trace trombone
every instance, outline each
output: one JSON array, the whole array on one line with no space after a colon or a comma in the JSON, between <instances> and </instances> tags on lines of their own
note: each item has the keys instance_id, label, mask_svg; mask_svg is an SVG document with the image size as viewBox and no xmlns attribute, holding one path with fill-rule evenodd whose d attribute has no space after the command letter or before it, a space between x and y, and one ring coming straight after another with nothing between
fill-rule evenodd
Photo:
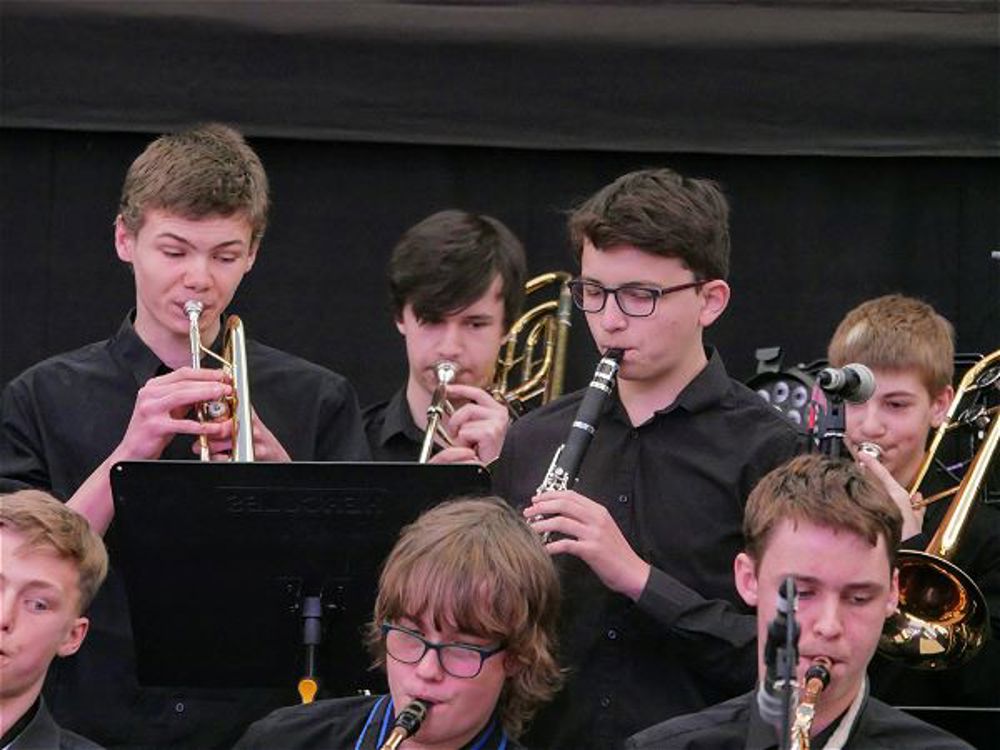
<instances>
[{"instance_id":1,"label":"trombone","mask_svg":"<svg viewBox=\"0 0 1000 750\"><path fill-rule=\"evenodd\" d=\"M233 385L233 395L220 401L205 402L197 405L195 411L199 421L222 421L228 419L232 421L232 448L230 460L234 462L250 462L254 460L252 418L246 350L246 342L243 324L238 316L232 315L227 319L224 334L222 356L218 355L202 344L200 335L199 322L204 303L196 300L188 300L183 307L189 319L189 335L192 369L201 369L201 354L208 355L221 363L225 372L230 375ZM199 438L201 461L210 461L208 439L202 434Z\"/></svg>"},{"instance_id":2,"label":"trombone","mask_svg":"<svg viewBox=\"0 0 1000 750\"><path fill-rule=\"evenodd\" d=\"M943 422L936 432L910 490L911 496L918 490L935 458L946 434L957 428L972 426L982 434L982 439L960 482L954 487L927 499L921 506L950 495L955 496L925 552L902 550L898 553L899 583L899 608L885 623L878 650L888 658L903 662L916 669L937 670L959 666L973 657L989 637L989 616L985 598L972 578L952 562L977 499L984 488L989 468L1000 443L1000 407L987 405L986 396L1000 388L1000 349L978 361L963 377Z\"/></svg>"}]
</instances>

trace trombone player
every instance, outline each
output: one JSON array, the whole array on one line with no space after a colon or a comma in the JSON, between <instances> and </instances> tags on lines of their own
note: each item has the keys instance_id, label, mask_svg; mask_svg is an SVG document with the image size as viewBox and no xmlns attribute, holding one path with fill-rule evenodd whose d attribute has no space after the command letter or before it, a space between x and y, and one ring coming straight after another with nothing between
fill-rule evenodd
<instances>
[{"instance_id":1,"label":"trombone player","mask_svg":"<svg viewBox=\"0 0 1000 750\"><path fill-rule=\"evenodd\" d=\"M454 209L434 213L406 231L393 250L389 265L390 302L396 326L405 341L408 369L407 381L390 399L368 406L364 412L365 429L374 459L381 461L416 461L421 455L429 420L429 407L439 410L441 431L431 427L432 439L446 444L429 460L442 463L465 462L491 463L499 454L509 422L508 409L488 392L493 380L499 350L522 307L527 264L521 243L509 228L493 217Z\"/></svg>"},{"instance_id":2,"label":"trombone player","mask_svg":"<svg viewBox=\"0 0 1000 750\"><path fill-rule=\"evenodd\" d=\"M887 486L904 518L902 548L926 550L953 500L947 497L920 509L920 502L911 504L910 491L923 462L929 433L942 425L955 394L953 386L955 350L953 326L927 302L897 293L864 301L849 311L838 325L828 347L828 357L833 367L856 361L869 367L875 375L877 386L873 397L863 404L846 405L846 444L858 461ZM996 677L1000 668L1000 513L996 506L976 502L960 540L953 562L971 577L985 597L991 620L992 633L982 650L967 664L939 672L911 668L918 665L894 663L878 653L871 668L873 694L895 705L960 706L1000 707L1000 688ZM912 500L929 498L956 482L935 462L920 483L921 493ZM877 445L878 461L859 449L864 444Z\"/></svg>"},{"instance_id":3,"label":"trombone player","mask_svg":"<svg viewBox=\"0 0 1000 750\"><path fill-rule=\"evenodd\" d=\"M192 368L191 321L184 307L193 300L201 304L197 333L206 345L217 351L222 315L257 258L269 210L268 181L259 157L236 130L218 123L156 138L131 165L125 179L113 232L117 256L132 269L136 303L112 338L45 360L13 380L3 391L0 436L0 491L32 486L51 492L86 517L97 532L106 532L114 514L108 470L121 459L195 458L200 436L207 436L211 455L227 454L232 438L230 422L198 421L191 412L195 405L231 396L235 384L220 368ZM138 688L127 607L112 553L110 580L95 600L90 636L72 662L62 664L48 676L47 700L58 723L108 746L227 747L249 719L269 706L248 706L229 695ZM257 415L251 418L255 453L260 460L363 460L369 457L354 389L341 375L251 340L247 354Z\"/></svg>"}]
</instances>

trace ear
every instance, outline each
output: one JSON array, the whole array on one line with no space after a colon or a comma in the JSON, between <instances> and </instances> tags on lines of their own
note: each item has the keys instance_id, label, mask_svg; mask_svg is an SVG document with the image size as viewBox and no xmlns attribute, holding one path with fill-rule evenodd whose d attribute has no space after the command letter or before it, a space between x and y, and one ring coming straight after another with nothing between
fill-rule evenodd
<instances>
[{"instance_id":1,"label":"ear","mask_svg":"<svg viewBox=\"0 0 1000 750\"><path fill-rule=\"evenodd\" d=\"M134 255L134 250L136 239L135 235L125 226L122 216L119 214L115 219L114 235L116 251L118 256L123 262L132 263Z\"/></svg>"},{"instance_id":2,"label":"ear","mask_svg":"<svg viewBox=\"0 0 1000 750\"><path fill-rule=\"evenodd\" d=\"M524 667L516 658L509 654L504 654L503 662L505 677L509 679L523 671Z\"/></svg>"},{"instance_id":3,"label":"ear","mask_svg":"<svg viewBox=\"0 0 1000 750\"><path fill-rule=\"evenodd\" d=\"M70 627L63 641L57 650L57 655L61 657L72 655L78 651L89 629L89 619L85 617L77 617Z\"/></svg>"},{"instance_id":4,"label":"ear","mask_svg":"<svg viewBox=\"0 0 1000 750\"><path fill-rule=\"evenodd\" d=\"M720 317L726 308L730 299L731 291L727 282L718 279L706 282L701 288L702 308L699 317L699 321L702 327L708 327Z\"/></svg>"},{"instance_id":5,"label":"ear","mask_svg":"<svg viewBox=\"0 0 1000 750\"><path fill-rule=\"evenodd\" d=\"M251 242L250 248L247 257L246 267L244 273L246 273L250 271L254 264L257 256L260 244L260 238Z\"/></svg>"},{"instance_id":6,"label":"ear","mask_svg":"<svg viewBox=\"0 0 1000 750\"><path fill-rule=\"evenodd\" d=\"M398 331L405 339L406 333L405 325L401 316L396 318L395 319L395 324Z\"/></svg>"},{"instance_id":7,"label":"ear","mask_svg":"<svg viewBox=\"0 0 1000 750\"><path fill-rule=\"evenodd\" d=\"M939 427L944 420L947 411L954 397L954 388L950 385L948 385L935 396L931 399L931 426L935 428Z\"/></svg>"},{"instance_id":8,"label":"ear","mask_svg":"<svg viewBox=\"0 0 1000 750\"><path fill-rule=\"evenodd\" d=\"M734 572L735 584L738 592L748 606L756 607L758 600L758 581L756 571L756 563L746 552L740 552L734 560Z\"/></svg>"},{"instance_id":9,"label":"ear","mask_svg":"<svg viewBox=\"0 0 1000 750\"><path fill-rule=\"evenodd\" d=\"M898 607L899 599L899 569L894 567L892 572L890 588L890 595L886 605L886 616L887 618L893 614Z\"/></svg>"}]
</instances>

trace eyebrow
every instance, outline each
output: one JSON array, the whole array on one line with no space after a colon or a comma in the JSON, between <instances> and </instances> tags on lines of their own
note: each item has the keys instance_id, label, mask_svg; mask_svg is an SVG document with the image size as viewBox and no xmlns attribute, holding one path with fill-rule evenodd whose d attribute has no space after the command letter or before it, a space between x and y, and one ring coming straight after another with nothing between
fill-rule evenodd
<instances>
[{"instance_id":1,"label":"eyebrow","mask_svg":"<svg viewBox=\"0 0 1000 750\"><path fill-rule=\"evenodd\" d=\"M157 239L170 239L192 248L197 247L185 237L169 232L163 232L157 235ZM241 247L245 245L243 239L233 239L218 244L211 248L216 249L225 248L229 246L236 245Z\"/></svg>"},{"instance_id":2,"label":"eyebrow","mask_svg":"<svg viewBox=\"0 0 1000 750\"><path fill-rule=\"evenodd\" d=\"M658 288L664 288L672 285L665 285L657 281L651 280L630 280L617 285L615 288L629 287L634 286L640 286ZM582 275L578 277L582 281L593 283L602 286L608 286L601 281L592 277Z\"/></svg>"},{"instance_id":3,"label":"eyebrow","mask_svg":"<svg viewBox=\"0 0 1000 750\"><path fill-rule=\"evenodd\" d=\"M885 589L884 585L878 582L872 581L864 581L860 582L850 583L841 588L845 591L866 591L877 592ZM818 586L823 586L824 582L817 578L809 576L793 575L797 583Z\"/></svg>"}]
</instances>

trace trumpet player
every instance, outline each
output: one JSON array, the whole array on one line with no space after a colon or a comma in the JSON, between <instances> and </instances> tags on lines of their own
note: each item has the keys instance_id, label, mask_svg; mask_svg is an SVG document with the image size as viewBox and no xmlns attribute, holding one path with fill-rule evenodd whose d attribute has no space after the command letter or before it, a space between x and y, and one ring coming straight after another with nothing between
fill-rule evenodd
<instances>
[{"instance_id":1,"label":"trumpet player","mask_svg":"<svg viewBox=\"0 0 1000 750\"><path fill-rule=\"evenodd\" d=\"M941 425L955 394L953 387L955 351L953 326L927 302L899 294L892 294L865 301L849 311L839 323L828 346L828 358L834 367L855 361L870 367L876 378L876 392L866 403L846 405L846 444L860 463L886 486L903 515L903 548L924 550L941 523L952 498L945 498L922 509L913 505L957 482L937 465L932 465L921 484L922 493L911 498L910 490L924 458L929 434ZM941 672L918 671L876 655L871 670L873 693L894 705L975 706L1000 707L1000 577L1000 508L978 502L969 521L953 562L977 582L990 610L993 637L969 664ZM864 455L861 445L877 445L879 459Z\"/></svg>"},{"instance_id":2,"label":"trumpet player","mask_svg":"<svg viewBox=\"0 0 1000 750\"><path fill-rule=\"evenodd\" d=\"M437 441L440 449L430 460L434 462L478 462L487 465L498 457L510 419L506 408L489 393L500 348L511 325L517 319L523 301L526 270L525 256L521 243L503 223L493 217L456 210L446 210L431 215L406 231L394 248L389 265L390 302L396 325L405 342L408 370L406 384L389 399L367 407L364 413L365 429L374 459L388 461L416 461L420 455L429 418L428 411L438 391L443 397ZM454 378L444 383L441 372L450 372Z\"/></svg>"},{"instance_id":3,"label":"trumpet player","mask_svg":"<svg viewBox=\"0 0 1000 750\"><path fill-rule=\"evenodd\" d=\"M192 407L232 395L233 383L220 368L192 368L191 322L185 308L189 301L200 303L199 334L205 345L217 349L222 317L241 281L256 263L269 209L268 181L259 157L236 130L220 124L208 124L155 139L132 163L125 178L114 228L117 257L131 269L136 303L111 338L50 359L29 369L5 387L0 408L0 482L5 490L31 486L49 491L86 517L103 534L113 519L109 469L118 460L195 458L199 436L206 436L213 456L227 453L232 437L229 422L198 421ZM77 655L50 674L46 690L53 715L64 726L113 747L210 747L227 745L250 718L230 695L199 696L188 691L139 688L133 661L128 611L113 551L108 585L96 596L89 637ZM257 412L252 425L256 457L266 461L364 459L368 454L354 389L339 375L251 340L247 351Z\"/></svg>"},{"instance_id":4,"label":"trumpet player","mask_svg":"<svg viewBox=\"0 0 1000 750\"><path fill-rule=\"evenodd\" d=\"M896 607L899 587L893 558L900 539L902 520L898 509L880 482L846 461L815 454L796 458L768 474L749 495L743 527L747 546L734 561L734 582L742 598L757 611L758 679L767 680L764 654L768 628L778 610L779 587L789 575L795 579L798 601L794 614L799 630L796 677L801 685L813 664L825 662L830 679L816 699L805 742L789 745L794 748L861 750L905 748L912 750L971 750L968 744L870 696L865 671L878 643L884 621ZM779 729L764 720L758 707L758 690L754 690L691 715L677 717L636 734L625 743L628 750L706 748L717 750L762 750L779 746Z\"/></svg>"},{"instance_id":5,"label":"trumpet player","mask_svg":"<svg viewBox=\"0 0 1000 750\"><path fill-rule=\"evenodd\" d=\"M732 588L731 563L739 548L743 500L757 479L796 451L795 429L749 390L729 377L718 353L703 344L703 332L724 313L730 298L728 204L718 185L708 180L687 178L668 169L647 169L623 175L580 205L569 217L569 232L581 274L569 285L600 353L622 350L616 385L591 424L594 434L578 471L579 483L537 493L559 446L566 441L588 389L575 392L531 412L513 423L494 471L494 490L521 509L556 556L565 592L560 638L570 675L565 688L534 724L527 742L550 749L616 747L631 733L671 715L689 712L748 688L753 680L753 619Z\"/></svg>"},{"instance_id":6,"label":"trumpet player","mask_svg":"<svg viewBox=\"0 0 1000 750\"><path fill-rule=\"evenodd\" d=\"M375 664L385 669L390 690L387 695L343 698L280 709L252 726L237 746L237 750L288 748L303 750L396 748L388 741L396 724L406 727L402 750L521 750L518 737L538 707L556 690L562 677L554 655L559 586L555 570L541 543L512 508L498 498L466 498L445 503L428 511L403 531L383 567L367 642ZM418 725L400 719L418 705Z\"/></svg>"}]
</instances>

